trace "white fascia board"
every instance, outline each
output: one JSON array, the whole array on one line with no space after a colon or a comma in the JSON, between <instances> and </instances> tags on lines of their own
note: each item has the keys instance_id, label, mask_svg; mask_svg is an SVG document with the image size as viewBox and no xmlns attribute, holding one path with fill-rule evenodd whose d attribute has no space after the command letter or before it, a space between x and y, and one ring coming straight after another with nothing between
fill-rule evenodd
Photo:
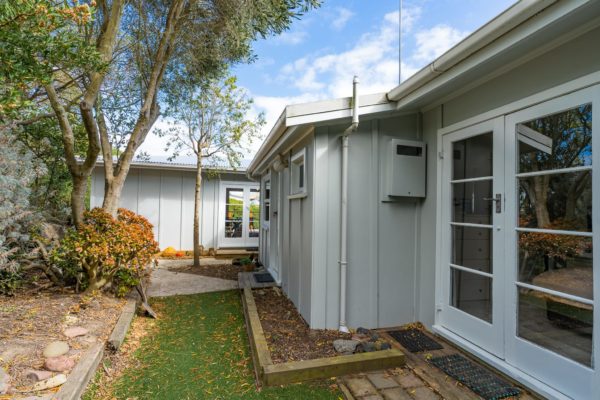
<instances>
[{"instance_id":1,"label":"white fascia board","mask_svg":"<svg viewBox=\"0 0 600 400\"><path fill-rule=\"evenodd\" d=\"M287 120L287 126L294 126L312 124L320 123L322 122L339 120L352 117L352 109L344 109L316 114L304 115L293 117L289 117ZM388 103L384 104L381 104L359 107L360 112L360 116L366 116L368 115L396 111L396 107L395 103Z\"/></svg>"},{"instance_id":2,"label":"white fascia board","mask_svg":"<svg viewBox=\"0 0 600 400\"><path fill-rule=\"evenodd\" d=\"M263 164L263 160L277 150L283 136L289 137L288 133L288 128L296 126L313 124L319 122L347 118L351 118L351 97L341 98L297 104L287 105L261 146L247 169L248 176L253 179L259 170L259 166ZM360 114L365 115L396 110L394 103L390 102L385 93L375 93L375 94L360 95Z\"/></svg>"},{"instance_id":3,"label":"white fascia board","mask_svg":"<svg viewBox=\"0 0 600 400\"><path fill-rule=\"evenodd\" d=\"M405 107L448 82L496 56L540 30L557 21L578 8L590 2L590 0L576 0L560 2L553 0L532 0L519 2L502 14L471 35L430 64L388 93L388 98L393 101L397 101L398 108Z\"/></svg>"},{"instance_id":4,"label":"white fascia board","mask_svg":"<svg viewBox=\"0 0 600 400\"><path fill-rule=\"evenodd\" d=\"M137 161L139 162L132 162L130 167L136 169L159 170L184 171L196 171L196 166L189 164L178 164L156 163L147 163ZM246 174L246 169L238 169L237 170L225 168L213 167L203 167L203 171L212 171L221 173L242 174ZM103 167L104 163L103 160L98 160L96 163L95 168Z\"/></svg>"}]
</instances>

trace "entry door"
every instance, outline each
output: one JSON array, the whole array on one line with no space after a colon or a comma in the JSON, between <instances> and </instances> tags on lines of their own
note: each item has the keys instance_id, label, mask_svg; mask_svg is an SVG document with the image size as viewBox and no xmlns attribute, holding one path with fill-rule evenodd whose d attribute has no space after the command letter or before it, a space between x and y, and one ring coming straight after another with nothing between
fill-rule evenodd
<instances>
[{"instance_id":1,"label":"entry door","mask_svg":"<svg viewBox=\"0 0 600 400\"><path fill-rule=\"evenodd\" d=\"M595 87L558 98L507 116L506 121L506 172L507 204L506 259L510 273L507 277L508 308L511 313L506 326L506 361L572 398L581 399L600 398L600 377L593 359L598 360L598 333L593 324L599 315L593 304L598 297L597 249L598 217L591 204L598 204L598 174L592 175L592 169L597 160L600 139L592 135L592 120L600 121L598 110L599 89Z\"/></svg>"},{"instance_id":2,"label":"entry door","mask_svg":"<svg viewBox=\"0 0 600 400\"><path fill-rule=\"evenodd\" d=\"M503 355L504 314L503 293L503 268L504 164L503 117L445 135L443 139L442 216L442 301L439 320L448 329L487 351L499 356Z\"/></svg>"},{"instance_id":3,"label":"entry door","mask_svg":"<svg viewBox=\"0 0 600 400\"><path fill-rule=\"evenodd\" d=\"M260 230L260 190L255 184L233 183L222 183L221 187L219 213L219 247L258 247L258 243Z\"/></svg>"}]
</instances>

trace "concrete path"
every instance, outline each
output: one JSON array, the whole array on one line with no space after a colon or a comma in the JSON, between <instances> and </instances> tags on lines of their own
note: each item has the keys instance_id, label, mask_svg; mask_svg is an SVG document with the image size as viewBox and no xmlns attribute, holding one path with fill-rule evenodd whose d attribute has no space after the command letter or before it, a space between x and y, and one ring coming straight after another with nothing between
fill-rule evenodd
<instances>
[{"instance_id":1,"label":"concrete path","mask_svg":"<svg viewBox=\"0 0 600 400\"><path fill-rule=\"evenodd\" d=\"M192 260L160 260L158 267L152 273L148 292L148 296L153 297L160 297L176 295L182 295L211 292L229 290L238 288L238 283L235 281L180 272L171 271L169 268L190 264ZM229 260L220 260L204 259L200 262L210 264L227 263Z\"/></svg>"}]
</instances>

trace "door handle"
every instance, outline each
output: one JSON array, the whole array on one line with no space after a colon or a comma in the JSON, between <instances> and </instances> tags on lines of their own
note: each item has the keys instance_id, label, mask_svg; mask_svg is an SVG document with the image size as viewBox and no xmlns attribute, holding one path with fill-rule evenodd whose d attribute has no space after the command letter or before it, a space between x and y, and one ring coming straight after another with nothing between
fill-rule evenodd
<instances>
[{"instance_id":1,"label":"door handle","mask_svg":"<svg viewBox=\"0 0 600 400\"><path fill-rule=\"evenodd\" d=\"M502 209L502 195L499 193L498 193L492 198L483 198L484 201L494 201L495 203L496 208L495 211L497 213L501 213Z\"/></svg>"}]
</instances>

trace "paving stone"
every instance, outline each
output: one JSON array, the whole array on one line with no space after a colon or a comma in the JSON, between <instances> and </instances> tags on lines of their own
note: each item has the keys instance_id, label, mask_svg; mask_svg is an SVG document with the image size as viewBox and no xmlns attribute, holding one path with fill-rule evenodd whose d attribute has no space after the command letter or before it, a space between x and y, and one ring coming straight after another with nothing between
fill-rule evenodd
<instances>
[{"instance_id":1,"label":"paving stone","mask_svg":"<svg viewBox=\"0 0 600 400\"><path fill-rule=\"evenodd\" d=\"M377 389L385 389L399 386L398 382L389 375L385 373L381 372L377 372L375 373L371 373L367 374L367 377L371 382Z\"/></svg>"},{"instance_id":2,"label":"paving stone","mask_svg":"<svg viewBox=\"0 0 600 400\"><path fill-rule=\"evenodd\" d=\"M422 381L410 371L407 371L406 373L396 376L396 379L403 388L412 388L422 386L424 385L423 381Z\"/></svg>"},{"instance_id":3,"label":"paving stone","mask_svg":"<svg viewBox=\"0 0 600 400\"><path fill-rule=\"evenodd\" d=\"M399 387L395 387L397 388L393 388L381 390L381 394L382 394L385 400L413 400L411 396L403 389Z\"/></svg>"},{"instance_id":4,"label":"paving stone","mask_svg":"<svg viewBox=\"0 0 600 400\"><path fill-rule=\"evenodd\" d=\"M44 357L49 358L53 357L57 357L66 354L69 350L69 345L65 342L60 341L56 341L47 345L43 353Z\"/></svg>"},{"instance_id":5,"label":"paving stone","mask_svg":"<svg viewBox=\"0 0 600 400\"><path fill-rule=\"evenodd\" d=\"M86 335L88 332L88 330L82 327L76 326L77 327L72 327L67 329L63 332L65 336L69 337L67 338L72 338Z\"/></svg>"},{"instance_id":6,"label":"paving stone","mask_svg":"<svg viewBox=\"0 0 600 400\"><path fill-rule=\"evenodd\" d=\"M427 387L418 387L410 390L413 397L417 400L439 400L440 398L434 391Z\"/></svg>"},{"instance_id":7,"label":"paving stone","mask_svg":"<svg viewBox=\"0 0 600 400\"><path fill-rule=\"evenodd\" d=\"M354 397L360 397L370 395L376 395L378 390L372 385L368 379L364 378L356 377L358 378L350 378L346 379L346 383L349 389Z\"/></svg>"}]
</instances>

